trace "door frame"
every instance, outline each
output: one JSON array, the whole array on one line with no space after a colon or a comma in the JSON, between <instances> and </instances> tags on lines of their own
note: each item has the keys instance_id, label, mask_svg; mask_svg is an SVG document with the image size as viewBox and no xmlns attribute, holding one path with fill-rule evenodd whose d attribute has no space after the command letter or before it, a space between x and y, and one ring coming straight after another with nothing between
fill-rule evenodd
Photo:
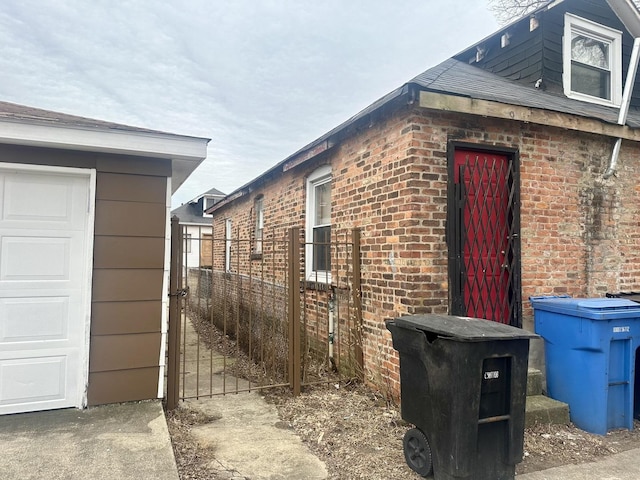
<instances>
[{"instance_id":1,"label":"door frame","mask_svg":"<svg viewBox=\"0 0 640 480\"><path fill-rule=\"evenodd\" d=\"M90 336L93 268L93 259L95 224L96 196L96 169L92 168L62 167L58 166L0 162L0 170L19 173L23 172L67 176L85 177L88 181L87 210L87 222L85 234L86 247L83 262L83 271L82 275L83 291L82 305L81 309L83 313L83 330L82 335L83 343L80 347L80 366L78 386L78 391L69 393L74 397L74 407L84 409L87 405L87 398L89 378Z\"/></svg>"},{"instance_id":2,"label":"door frame","mask_svg":"<svg viewBox=\"0 0 640 480\"><path fill-rule=\"evenodd\" d=\"M519 150L512 147L474 143L458 140L449 140L447 146L447 207L446 236L448 267L448 307L450 314L456 315L458 309L454 303L457 297L464 298L460 278L456 278L460 273L454 266L457 260L456 256L457 252L455 246L458 240L455 236L456 229L452 227L456 206L454 178L455 178L455 153L459 150L469 150L506 156L512 168L514 185L511 205L513 217L512 224L512 229L514 233L513 252L514 259L511 272L512 282L511 287L514 297L514 307L511 313L510 325L522 328L522 310L521 239L520 202L520 171Z\"/></svg>"}]
</instances>

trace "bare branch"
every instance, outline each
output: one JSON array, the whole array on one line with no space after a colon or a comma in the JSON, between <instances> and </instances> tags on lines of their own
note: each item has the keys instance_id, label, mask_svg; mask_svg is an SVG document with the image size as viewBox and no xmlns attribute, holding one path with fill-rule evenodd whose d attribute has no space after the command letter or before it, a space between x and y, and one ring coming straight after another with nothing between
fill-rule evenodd
<instances>
[{"instance_id":1,"label":"bare branch","mask_svg":"<svg viewBox=\"0 0 640 480\"><path fill-rule=\"evenodd\" d=\"M532 11L550 2L550 0L488 0L489 9L494 15L500 24L503 25L523 16ZM635 5L640 8L640 0L634 0Z\"/></svg>"},{"instance_id":2,"label":"bare branch","mask_svg":"<svg viewBox=\"0 0 640 480\"><path fill-rule=\"evenodd\" d=\"M504 25L515 19L522 17L527 13L549 2L549 0L489 0L489 8L500 24Z\"/></svg>"}]
</instances>

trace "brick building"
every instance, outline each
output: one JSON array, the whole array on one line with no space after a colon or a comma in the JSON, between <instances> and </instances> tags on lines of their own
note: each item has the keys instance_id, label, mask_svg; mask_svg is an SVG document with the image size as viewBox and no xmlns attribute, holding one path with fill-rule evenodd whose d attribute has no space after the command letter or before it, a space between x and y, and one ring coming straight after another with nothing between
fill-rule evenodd
<instances>
[{"instance_id":1,"label":"brick building","mask_svg":"<svg viewBox=\"0 0 640 480\"><path fill-rule=\"evenodd\" d=\"M640 36L640 16L631 1L569 0L552 2L439 65L424 72L217 203L211 210L215 235L251 240L251 249L235 260L228 242L225 265L214 265L214 269L247 273L262 260L262 243L268 239L285 239L289 227L300 227L307 243L302 269L309 289L324 285L341 287L335 250L326 246L330 239L348 237L353 228L361 229L362 346L367 380L398 390L398 361L383 320L405 314L436 313L475 316L534 330L529 295L564 294L575 296L603 296L606 292L640 290L640 186L640 93L635 75L638 53L633 40ZM539 344L532 347L532 364L543 362ZM313 307L321 316L328 300L316 297L322 308Z\"/></svg>"}]
</instances>

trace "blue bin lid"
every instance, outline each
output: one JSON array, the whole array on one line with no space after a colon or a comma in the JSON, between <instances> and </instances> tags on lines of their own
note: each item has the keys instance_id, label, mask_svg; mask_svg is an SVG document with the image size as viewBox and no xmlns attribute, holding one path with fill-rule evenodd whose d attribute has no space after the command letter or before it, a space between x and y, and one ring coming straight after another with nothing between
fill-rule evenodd
<instances>
[{"instance_id":1,"label":"blue bin lid","mask_svg":"<svg viewBox=\"0 0 640 480\"><path fill-rule=\"evenodd\" d=\"M540 310L597 320L610 320L636 317L640 320L640 304L636 302L625 299L617 298L572 298L567 296L555 297L549 297L542 296L538 297L529 297L534 310Z\"/></svg>"}]
</instances>

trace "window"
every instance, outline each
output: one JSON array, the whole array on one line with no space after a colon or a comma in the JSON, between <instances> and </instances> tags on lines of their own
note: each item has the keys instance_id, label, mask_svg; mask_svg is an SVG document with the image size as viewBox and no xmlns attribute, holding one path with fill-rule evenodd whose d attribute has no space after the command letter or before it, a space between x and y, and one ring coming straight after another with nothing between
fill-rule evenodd
<instances>
[{"instance_id":1,"label":"window","mask_svg":"<svg viewBox=\"0 0 640 480\"><path fill-rule=\"evenodd\" d=\"M568 97L600 104L614 106L620 106L622 93L622 33L610 28L570 14L566 14L563 44L563 80L565 93Z\"/></svg>"},{"instance_id":2,"label":"window","mask_svg":"<svg viewBox=\"0 0 640 480\"><path fill-rule=\"evenodd\" d=\"M212 217L212 215L210 214L205 213L208 209L212 207L216 202L216 198L210 197L203 197L202 200L203 204L202 202L203 214L202 212L203 217Z\"/></svg>"},{"instance_id":3,"label":"window","mask_svg":"<svg viewBox=\"0 0 640 480\"><path fill-rule=\"evenodd\" d=\"M326 283L331 283L331 248L330 244L331 238L331 171L330 166L324 166L314 172L307 181L306 237L305 264L308 281L316 281Z\"/></svg>"},{"instance_id":4,"label":"window","mask_svg":"<svg viewBox=\"0 0 640 480\"><path fill-rule=\"evenodd\" d=\"M228 218L225 221L225 271L230 273L231 269L231 257L232 235L232 220Z\"/></svg>"},{"instance_id":5,"label":"window","mask_svg":"<svg viewBox=\"0 0 640 480\"><path fill-rule=\"evenodd\" d=\"M185 241L185 253L190 254L192 250L192 234L186 234Z\"/></svg>"},{"instance_id":6,"label":"window","mask_svg":"<svg viewBox=\"0 0 640 480\"><path fill-rule=\"evenodd\" d=\"M205 211L212 207L216 202L216 199L214 198L206 197L205 200Z\"/></svg>"},{"instance_id":7,"label":"window","mask_svg":"<svg viewBox=\"0 0 640 480\"><path fill-rule=\"evenodd\" d=\"M262 242L263 238L264 220L264 206L263 197L261 196L256 199L254 204L255 218L255 229L254 236L255 234L254 254L261 254L263 245Z\"/></svg>"}]
</instances>

